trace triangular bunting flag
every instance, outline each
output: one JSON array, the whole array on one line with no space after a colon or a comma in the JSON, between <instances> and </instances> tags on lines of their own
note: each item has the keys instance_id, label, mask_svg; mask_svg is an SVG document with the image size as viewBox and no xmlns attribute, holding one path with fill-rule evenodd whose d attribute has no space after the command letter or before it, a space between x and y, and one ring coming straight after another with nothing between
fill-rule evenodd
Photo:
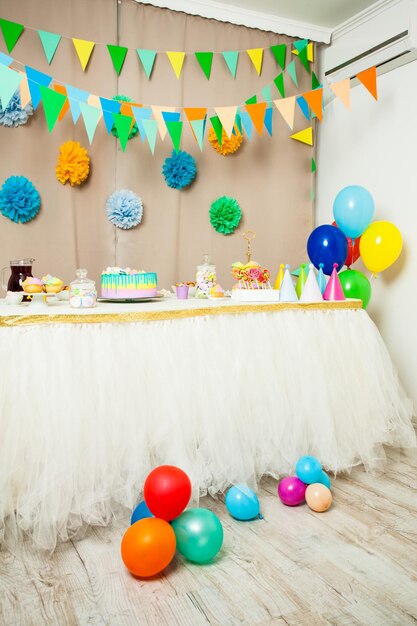
<instances>
[{"instance_id":1,"label":"triangular bunting flag","mask_svg":"<svg viewBox=\"0 0 417 626\"><path fill-rule=\"evenodd\" d=\"M289 137L293 138L293 139L311 146L313 145L313 134L312 127L309 127L305 129L294 134Z\"/></svg>"},{"instance_id":2,"label":"triangular bunting flag","mask_svg":"<svg viewBox=\"0 0 417 626\"><path fill-rule=\"evenodd\" d=\"M274 100L274 104L292 131L294 125L295 105L295 95L290 97L284 98L280 100Z\"/></svg>"},{"instance_id":3,"label":"triangular bunting flag","mask_svg":"<svg viewBox=\"0 0 417 626\"><path fill-rule=\"evenodd\" d=\"M95 42L73 38L72 40L78 56L83 71L85 71L95 45Z\"/></svg>"},{"instance_id":4,"label":"triangular bunting flag","mask_svg":"<svg viewBox=\"0 0 417 626\"><path fill-rule=\"evenodd\" d=\"M310 113L308 105L304 97L300 96L296 98L296 101L302 112L308 121L310 120Z\"/></svg>"},{"instance_id":5,"label":"triangular bunting flag","mask_svg":"<svg viewBox=\"0 0 417 626\"><path fill-rule=\"evenodd\" d=\"M221 123L217 115L215 116L210 117L210 120L212 124L212 126L216 134L217 139L220 145L222 145L222 134L223 128Z\"/></svg>"},{"instance_id":6,"label":"triangular bunting flag","mask_svg":"<svg viewBox=\"0 0 417 626\"><path fill-rule=\"evenodd\" d=\"M167 51L166 53L169 59L176 76L179 80L185 56L185 52L179 52Z\"/></svg>"},{"instance_id":7,"label":"triangular bunting flag","mask_svg":"<svg viewBox=\"0 0 417 626\"><path fill-rule=\"evenodd\" d=\"M254 104L250 104L245 107L250 116L255 127L259 135L261 136L263 130L264 122L266 107L266 103L264 102Z\"/></svg>"},{"instance_id":8,"label":"triangular bunting flag","mask_svg":"<svg viewBox=\"0 0 417 626\"><path fill-rule=\"evenodd\" d=\"M285 74L281 73L274 79L274 82L282 98L285 98L284 76L284 75Z\"/></svg>"},{"instance_id":9,"label":"triangular bunting flag","mask_svg":"<svg viewBox=\"0 0 417 626\"><path fill-rule=\"evenodd\" d=\"M313 43L308 43L307 50L307 58L309 62L313 62L314 60L314 47Z\"/></svg>"},{"instance_id":10,"label":"triangular bunting flag","mask_svg":"<svg viewBox=\"0 0 417 626\"><path fill-rule=\"evenodd\" d=\"M298 81L296 71L295 62L294 60L287 66L286 71L287 71L296 87L298 87Z\"/></svg>"},{"instance_id":11,"label":"triangular bunting flag","mask_svg":"<svg viewBox=\"0 0 417 626\"><path fill-rule=\"evenodd\" d=\"M56 50L61 39L61 35L40 30L38 30L38 33L49 65L50 64L56 51Z\"/></svg>"},{"instance_id":12,"label":"triangular bunting flag","mask_svg":"<svg viewBox=\"0 0 417 626\"><path fill-rule=\"evenodd\" d=\"M241 118L239 110L236 115L235 124L239 132L242 134L242 125Z\"/></svg>"},{"instance_id":13,"label":"triangular bunting flag","mask_svg":"<svg viewBox=\"0 0 417 626\"><path fill-rule=\"evenodd\" d=\"M100 96L100 101L102 109L103 116L106 128L108 133L110 133L114 125L113 114L120 112L121 106L121 102L116 100L101 98Z\"/></svg>"},{"instance_id":14,"label":"triangular bunting flag","mask_svg":"<svg viewBox=\"0 0 417 626\"><path fill-rule=\"evenodd\" d=\"M191 125L191 121L200 120L204 120L206 116L207 112L207 108L199 107L201 108L184 108L184 111L187 118Z\"/></svg>"},{"instance_id":15,"label":"triangular bunting flag","mask_svg":"<svg viewBox=\"0 0 417 626\"><path fill-rule=\"evenodd\" d=\"M84 102L80 102L80 107L81 113L83 118L90 144L92 143L96 128L102 114L101 110L88 104Z\"/></svg>"},{"instance_id":16,"label":"triangular bunting flag","mask_svg":"<svg viewBox=\"0 0 417 626\"><path fill-rule=\"evenodd\" d=\"M301 50L299 51L298 56L299 59L302 64L309 73L311 71L308 59L308 51L307 46Z\"/></svg>"},{"instance_id":17,"label":"triangular bunting flag","mask_svg":"<svg viewBox=\"0 0 417 626\"><path fill-rule=\"evenodd\" d=\"M97 108L102 112L101 106L101 102L100 97L94 94L90 94L87 99L87 103L92 106Z\"/></svg>"},{"instance_id":18,"label":"triangular bunting flag","mask_svg":"<svg viewBox=\"0 0 417 626\"><path fill-rule=\"evenodd\" d=\"M276 60L280 66L283 71L285 68L286 52L287 48L286 44L279 44L277 45L271 46L270 49Z\"/></svg>"},{"instance_id":19,"label":"triangular bunting flag","mask_svg":"<svg viewBox=\"0 0 417 626\"><path fill-rule=\"evenodd\" d=\"M118 76L119 75L123 66L128 49L127 47L119 46L115 45L107 44L107 47L112 61Z\"/></svg>"},{"instance_id":20,"label":"triangular bunting flag","mask_svg":"<svg viewBox=\"0 0 417 626\"><path fill-rule=\"evenodd\" d=\"M24 29L24 26L20 24L0 18L0 26L6 45L8 52L11 53Z\"/></svg>"},{"instance_id":21,"label":"triangular bunting flag","mask_svg":"<svg viewBox=\"0 0 417 626\"><path fill-rule=\"evenodd\" d=\"M272 107L267 107L266 111L265 112L265 116L264 121L265 127L270 136L272 136L272 123L273 111Z\"/></svg>"},{"instance_id":22,"label":"triangular bunting flag","mask_svg":"<svg viewBox=\"0 0 417 626\"><path fill-rule=\"evenodd\" d=\"M236 116L237 110L237 106L230 106L228 107L216 107L215 111L228 138L230 138L232 134Z\"/></svg>"},{"instance_id":23,"label":"triangular bunting flag","mask_svg":"<svg viewBox=\"0 0 417 626\"><path fill-rule=\"evenodd\" d=\"M118 113L113 115L114 125L115 125L120 143L123 152L125 151L128 140L129 135L132 127L132 117Z\"/></svg>"},{"instance_id":24,"label":"triangular bunting flag","mask_svg":"<svg viewBox=\"0 0 417 626\"><path fill-rule=\"evenodd\" d=\"M180 112L170 111L162 111L162 116L165 123L170 122L176 122L180 121L181 116Z\"/></svg>"},{"instance_id":25,"label":"triangular bunting flag","mask_svg":"<svg viewBox=\"0 0 417 626\"><path fill-rule=\"evenodd\" d=\"M151 118L152 112L150 108L144 107L132 106L132 111L136 121L138 127L142 142L144 142L147 137L146 131L144 127L143 121ZM157 124L156 120L152 120L155 122L155 127L157 130Z\"/></svg>"},{"instance_id":26,"label":"triangular bunting flag","mask_svg":"<svg viewBox=\"0 0 417 626\"><path fill-rule=\"evenodd\" d=\"M178 153L180 146L182 131L183 125L183 121L171 121L165 122L172 141L175 151Z\"/></svg>"},{"instance_id":27,"label":"triangular bunting flag","mask_svg":"<svg viewBox=\"0 0 417 626\"><path fill-rule=\"evenodd\" d=\"M272 101L271 90L271 85L267 85L261 90L261 94L264 99L267 103L269 106Z\"/></svg>"},{"instance_id":28,"label":"triangular bunting flag","mask_svg":"<svg viewBox=\"0 0 417 626\"><path fill-rule=\"evenodd\" d=\"M303 40L295 41L293 44L296 50L292 52L299 52L305 48L306 48L308 44L308 40L306 39L301 39Z\"/></svg>"},{"instance_id":29,"label":"triangular bunting flag","mask_svg":"<svg viewBox=\"0 0 417 626\"><path fill-rule=\"evenodd\" d=\"M20 84L20 92L21 108L25 108L28 103L30 102L31 98L28 82L26 75L23 74L23 78Z\"/></svg>"},{"instance_id":30,"label":"triangular bunting flag","mask_svg":"<svg viewBox=\"0 0 417 626\"><path fill-rule=\"evenodd\" d=\"M152 50L142 49L136 49L137 53L145 71L147 78L149 79L152 72L156 56L156 51Z\"/></svg>"},{"instance_id":31,"label":"triangular bunting flag","mask_svg":"<svg viewBox=\"0 0 417 626\"><path fill-rule=\"evenodd\" d=\"M239 55L239 51L223 51L222 55L233 78L235 78L236 74Z\"/></svg>"},{"instance_id":32,"label":"triangular bunting flag","mask_svg":"<svg viewBox=\"0 0 417 626\"><path fill-rule=\"evenodd\" d=\"M13 61L12 57L10 57L4 53L0 51L0 64L8 66L10 66Z\"/></svg>"},{"instance_id":33,"label":"triangular bunting flag","mask_svg":"<svg viewBox=\"0 0 417 626\"><path fill-rule=\"evenodd\" d=\"M192 129L194 135L197 141L201 151L203 150L203 146L204 136L206 124L206 119L198 119L192 120L190 122Z\"/></svg>"},{"instance_id":34,"label":"triangular bunting flag","mask_svg":"<svg viewBox=\"0 0 417 626\"><path fill-rule=\"evenodd\" d=\"M211 70L213 58L213 52L195 52L195 55L207 79L210 79Z\"/></svg>"},{"instance_id":35,"label":"triangular bunting flag","mask_svg":"<svg viewBox=\"0 0 417 626\"><path fill-rule=\"evenodd\" d=\"M311 87L313 90L321 86L321 85L316 75L313 70L312 74L312 78Z\"/></svg>"},{"instance_id":36,"label":"triangular bunting flag","mask_svg":"<svg viewBox=\"0 0 417 626\"><path fill-rule=\"evenodd\" d=\"M314 90L310 91L303 94L304 98L312 110L321 122L323 115L323 88Z\"/></svg>"},{"instance_id":37,"label":"triangular bunting flag","mask_svg":"<svg viewBox=\"0 0 417 626\"><path fill-rule=\"evenodd\" d=\"M240 112L240 116L243 127L250 141L252 139L253 125L253 124L252 120L247 111L241 110Z\"/></svg>"},{"instance_id":38,"label":"triangular bunting flag","mask_svg":"<svg viewBox=\"0 0 417 626\"><path fill-rule=\"evenodd\" d=\"M0 64L0 97L2 109L6 109L12 97L22 81L23 77L19 72L14 71L10 69L4 65Z\"/></svg>"},{"instance_id":39,"label":"triangular bunting flag","mask_svg":"<svg viewBox=\"0 0 417 626\"><path fill-rule=\"evenodd\" d=\"M348 110L350 110L350 80L351 79L347 78L342 80L335 83L329 85L331 89L337 97L341 100Z\"/></svg>"},{"instance_id":40,"label":"triangular bunting flag","mask_svg":"<svg viewBox=\"0 0 417 626\"><path fill-rule=\"evenodd\" d=\"M143 119L142 121L144 130L146 134L146 137L148 141L152 154L154 154L156 139L158 131L158 122L153 119Z\"/></svg>"},{"instance_id":41,"label":"triangular bunting flag","mask_svg":"<svg viewBox=\"0 0 417 626\"><path fill-rule=\"evenodd\" d=\"M25 66L26 74L28 81L29 88L33 107L36 109L41 101L40 86L48 87L52 80L52 77L36 70L28 66Z\"/></svg>"},{"instance_id":42,"label":"triangular bunting flag","mask_svg":"<svg viewBox=\"0 0 417 626\"><path fill-rule=\"evenodd\" d=\"M69 103L74 124L76 123L81 113L80 105L82 102L86 102L90 94L83 90L74 87L70 85L66 85L67 95L68 95Z\"/></svg>"},{"instance_id":43,"label":"triangular bunting flag","mask_svg":"<svg viewBox=\"0 0 417 626\"><path fill-rule=\"evenodd\" d=\"M256 104L257 102L257 96L255 95L245 101L245 104Z\"/></svg>"},{"instance_id":44,"label":"triangular bunting flag","mask_svg":"<svg viewBox=\"0 0 417 626\"><path fill-rule=\"evenodd\" d=\"M254 49L249 49L248 48L247 53L253 64L255 68L258 75L258 76L261 74L263 57L263 48L256 48Z\"/></svg>"},{"instance_id":45,"label":"triangular bunting flag","mask_svg":"<svg viewBox=\"0 0 417 626\"><path fill-rule=\"evenodd\" d=\"M69 103L69 101L67 95L67 91L64 85L56 84L54 84L53 87L55 91L67 97L66 98L66 99L58 117L58 121L61 121L69 109L70 108Z\"/></svg>"},{"instance_id":46,"label":"triangular bunting flag","mask_svg":"<svg viewBox=\"0 0 417 626\"><path fill-rule=\"evenodd\" d=\"M375 66L357 74L356 76L359 80L371 94L376 101L378 99L377 90L377 84L376 79L377 75Z\"/></svg>"},{"instance_id":47,"label":"triangular bunting flag","mask_svg":"<svg viewBox=\"0 0 417 626\"><path fill-rule=\"evenodd\" d=\"M167 133L167 128L164 120L162 115L162 111L167 112L169 111L174 112L176 107L165 107L153 105L152 108L153 115L155 119L158 123L158 129L161 139L164 140Z\"/></svg>"},{"instance_id":48,"label":"triangular bunting flag","mask_svg":"<svg viewBox=\"0 0 417 626\"><path fill-rule=\"evenodd\" d=\"M312 173L316 172L316 164L314 158L312 158L311 163L311 171Z\"/></svg>"},{"instance_id":49,"label":"triangular bunting flag","mask_svg":"<svg viewBox=\"0 0 417 626\"><path fill-rule=\"evenodd\" d=\"M51 133L67 98L66 96L44 86L40 85L40 93L43 105L46 120L49 132Z\"/></svg>"}]
</instances>

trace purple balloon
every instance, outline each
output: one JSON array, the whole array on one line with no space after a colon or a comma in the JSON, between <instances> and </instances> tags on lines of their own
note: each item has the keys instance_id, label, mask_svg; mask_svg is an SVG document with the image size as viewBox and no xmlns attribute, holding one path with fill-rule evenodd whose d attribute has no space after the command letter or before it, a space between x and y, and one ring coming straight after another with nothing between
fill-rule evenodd
<instances>
[{"instance_id":1,"label":"purple balloon","mask_svg":"<svg viewBox=\"0 0 417 626\"><path fill-rule=\"evenodd\" d=\"M278 496L285 505L290 506L296 506L304 502L307 485L300 480L297 476L290 476L282 479L278 485Z\"/></svg>"}]
</instances>

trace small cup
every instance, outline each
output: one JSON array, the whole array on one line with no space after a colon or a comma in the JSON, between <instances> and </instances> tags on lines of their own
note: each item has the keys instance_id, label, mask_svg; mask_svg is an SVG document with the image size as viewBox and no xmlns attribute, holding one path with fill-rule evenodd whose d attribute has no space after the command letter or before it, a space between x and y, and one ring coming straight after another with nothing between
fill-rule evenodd
<instances>
[{"instance_id":1,"label":"small cup","mask_svg":"<svg viewBox=\"0 0 417 626\"><path fill-rule=\"evenodd\" d=\"M187 284L182 284L184 285L176 286L176 289L177 299L186 299L188 298L188 294L189 288Z\"/></svg>"}]
</instances>

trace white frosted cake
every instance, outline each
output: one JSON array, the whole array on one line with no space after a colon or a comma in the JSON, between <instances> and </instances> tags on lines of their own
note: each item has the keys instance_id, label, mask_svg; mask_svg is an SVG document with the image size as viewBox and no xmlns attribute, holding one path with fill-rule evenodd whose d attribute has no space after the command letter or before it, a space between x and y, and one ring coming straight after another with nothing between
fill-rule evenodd
<instances>
[{"instance_id":1,"label":"white frosted cake","mask_svg":"<svg viewBox=\"0 0 417 626\"><path fill-rule=\"evenodd\" d=\"M101 273L101 294L102 298L115 299L132 299L148 297L155 297L157 294L157 274L154 272L146 272L128 268L109 267Z\"/></svg>"}]
</instances>

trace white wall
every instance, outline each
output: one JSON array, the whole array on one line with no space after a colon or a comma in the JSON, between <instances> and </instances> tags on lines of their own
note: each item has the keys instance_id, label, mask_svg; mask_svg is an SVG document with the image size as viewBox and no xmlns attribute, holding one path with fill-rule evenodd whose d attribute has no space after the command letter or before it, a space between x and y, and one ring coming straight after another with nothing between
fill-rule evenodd
<instances>
[{"instance_id":1,"label":"white wall","mask_svg":"<svg viewBox=\"0 0 417 626\"><path fill-rule=\"evenodd\" d=\"M375 280L371 280L373 292L368 312L377 324L399 372L400 378L408 395L413 398L416 412L417 408L417 151L417 60L378 77L379 101L375 101L363 86L358 86L351 90L351 112L340 101L335 100L326 107L324 117L318 135L316 214L316 225L332 221L332 206L334 198L339 190L348 184L361 184L373 194L376 205L375 219L384 219L394 222L401 230L404 241L403 251L398 261ZM359 261L354 267L362 271Z\"/></svg>"}]
</instances>

